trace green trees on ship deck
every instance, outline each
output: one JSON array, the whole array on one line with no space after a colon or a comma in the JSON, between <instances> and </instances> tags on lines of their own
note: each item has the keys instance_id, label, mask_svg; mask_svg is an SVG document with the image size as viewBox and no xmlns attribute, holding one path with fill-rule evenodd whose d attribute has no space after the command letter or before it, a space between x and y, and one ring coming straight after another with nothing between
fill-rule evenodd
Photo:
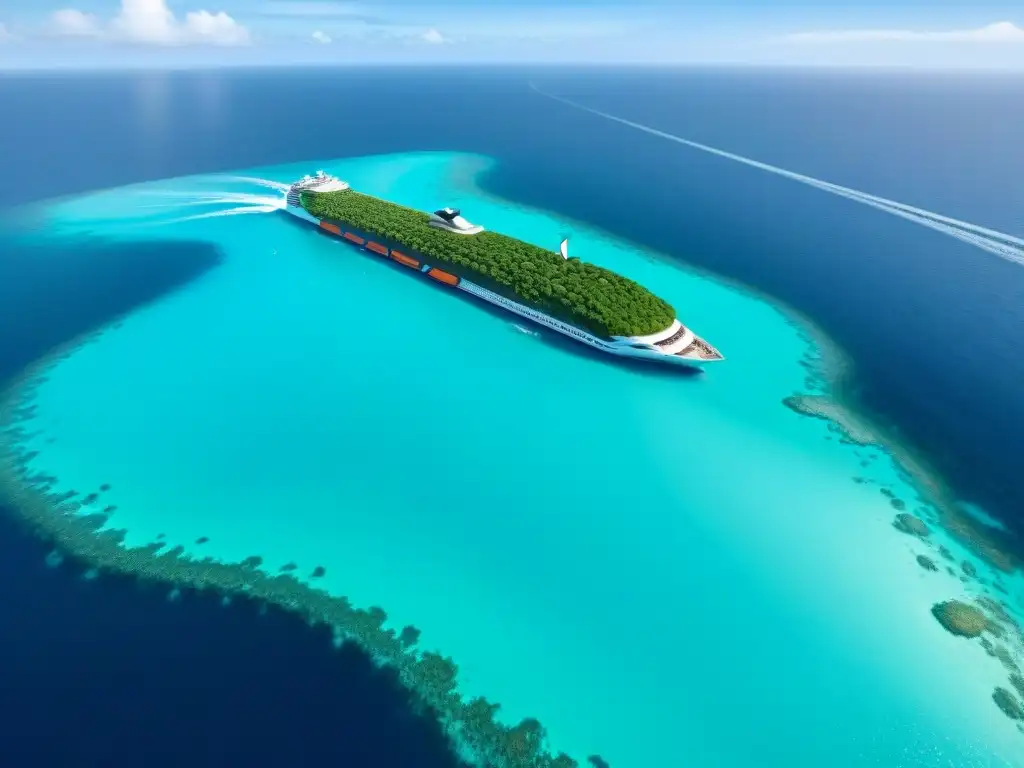
<instances>
[{"instance_id":1,"label":"green trees on ship deck","mask_svg":"<svg viewBox=\"0 0 1024 768\"><path fill-rule=\"evenodd\" d=\"M319 218L338 221L398 243L423 255L427 260L509 298L520 302L602 337L648 335L668 328L675 316L674 308L633 281L609 270L573 259L565 260L559 254L501 234L487 231L471 236L450 233L427 225L427 214L350 190L302 195L302 204L310 214Z\"/></svg>"}]
</instances>

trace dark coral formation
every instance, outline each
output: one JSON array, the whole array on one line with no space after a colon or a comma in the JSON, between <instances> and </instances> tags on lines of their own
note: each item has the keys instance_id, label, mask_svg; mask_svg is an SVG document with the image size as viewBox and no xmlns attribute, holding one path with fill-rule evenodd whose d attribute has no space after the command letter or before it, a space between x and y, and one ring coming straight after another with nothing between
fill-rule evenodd
<instances>
[{"instance_id":1,"label":"dark coral formation","mask_svg":"<svg viewBox=\"0 0 1024 768\"><path fill-rule=\"evenodd\" d=\"M977 600L978 605L996 617L998 620L1008 624L1015 625L1014 619L1008 612L1005 606L999 602L989 597L979 597Z\"/></svg>"},{"instance_id":2,"label":"dark coral formation","mask_svg":"<svg viewBox=\"0 0 1024 768\"><path fill-rule=\"evenodd\" d=\"M981 646L989 656L999 661L1010 674L1012 685L1014 675L1019 675L1021 670L1019 666L1006 646L1000 644L998 645L983 637L980 641Z\"/></svg>"},{"instance_id":3,"label":"dark coral formation","mask_svg":"<svg viewBox=\"0 0 1024 768\"><path fill-rule=\"evenodd\" d=\"M1020 543L1012 535L977 520L965 512L954 495L925 462L887 435L882 430L856 415L841 403L822 395L795 395L784 399L783 404L797 413L825 421L830 431L843 433L850 439L863 445L888 445L886 452L897 461L903 478L913 484L935 513L934 523L941 526L974 553L996 569L1009 573L1024 568L1024 556L1021 552ZM890 499L896 500L890 491Z\"/></svg>"},{"instance_id":4,"label":"dark coral formation","mask_svg":"<svg viewBox=\"0 0 1024 768\"><path fill-rule=\"evenodd\" d=\"M951 561L955 559L953 555L949 549L944 546L940 546L938 551L939 551L940 556L944 559Z\"/></svg>"},{"instance_id":5,"label":"dark coral formation","mask_svg":"<svg viewBox=\"0 0 1024 768\"><path fill-rule=\"evenodd\" d=\"M849 445L868 445L874 443L874 437L866 432L860 424L851 419L847 418L842 409L826 397L817 395L796 395L783 398L782 403L789 409L799 414L827 422L829 431L835 432L841 435L841 443Z\"/></svg>"},{"instance_id":6,"label":"dark coral formation","mask_svg":"<svg viewBox=\"0 0 1024 768\"><path fill-rule=\"evenodd\" d=\"M1003 604L989 597L979 597L976 601L978 606L986 612L988 624L987 630L994 638L1003 639L1008 643L1024 650L1024 630ZM1010 672L1019 672L1017 664L1008 654L1005 658L999 657Z\"/></svg>"},{"instance_id":7,"label":"dark coral formation","mask_svg":"<svg viewBox=\"0 0 1024 768\"><path fill-rule=\"evenodd\" d=\"M955 536L986 562L998 570L1009 573L1021 568L1022 564L1006 534L979 521L964 512L954 503L943 504L942 524L945 529Z\"/></svg>"},{"instance_id":8,"label":"dark coral formation","mask_svg":"<svg viewBox=\"0 0 1024 768\"><path fill-rule=\"evenodd\" d=\"M1006 632L1002 625L994 621L988 620L986 630L991 634L998 639L1002 639L1006 637Z\"/></svg>"},{"instance_id":9,"label":"dark coral formation","mask_svg":"<svg viewBox=\"0 0 1024 768\"><path fill-rule=\"evenodd\" d=\"M1011 692L1006 689L998 686L994 691L992 697L997 706L1012 720L1024 720L1024 708L1016 697Z\"/></svg>"},{"instance_id":10,"label":"dark coral formation","mask_svg":"<svg viewBox=\"0 0 1024 768\"><path fill-rule=\"evenodd\" d=\"M1004 667L1011 674L1020 674L1020 667L1013 658L1009 650L1003 644L995 647L993 655Z\"/></svg>"},{"instance_id":11,"label":"dark coral formation","mask_svg":"<svg viewBox=\"0 0 1024 768\"><path fill-rule=\"evenodd\" d=\"M901 532L912 535L924 538L929 536L931 532L927 525L919 518L907 513L901 513L896 516L893 522L893 526Z\"/></svg>"},{"instance_id":12,"label":"dark coral formation","mask_svg":"<svg viewBox=\"0 0 1024 768\"><path fill-rule=\"evenodd\" d=\"M961 568L965 575L971 578L977 578L977 570L973 564L966 560L961 563Z\"/></svg>"},{"instance_id":13,"label":"dark coral formation","mask_svg":"<svg viewBox=\"0 0 1024 768\"><path fill-rule=\"evenodd\" d=\"M990 622L982 611L974 606L955 600L935 604L932 609L932 613L942 626L952 634L963 637L972 638L979 637L988 627Z\"/></svg>"},{"instance_id":14,"label":"dark coral formation","mask_svg":"<svg viewBox=\"0 0 1024 768\"><path fill-rule=\"evenodd\" d=\"M919 555L915 558L917 562L924 570L933 572L938 571L938 567L932 559L924 555Z\"/></svg>"},{"instance_id":15,"label":"dark coral formation","mask_svg":"<svg viewBox=\"0 0 1024 768\"><path fill-rule=\"evenodd\" d=\"M1010 674L1009 682L1016 691L1019 696L1024 697L1024 676L1018 673Z\"/></svg>"},{"instance_id":16,"label":"dark coral formation","mask_svg":"<svg viewBox=\"0 0 1024 768\"><path fill-rule=\"evenodd\" d=\"M412 625L406 625L401 631L399 635L399 641L403 648L408 650L417 644L420 636L420 630Z\"/></svg>"}]
</instances>

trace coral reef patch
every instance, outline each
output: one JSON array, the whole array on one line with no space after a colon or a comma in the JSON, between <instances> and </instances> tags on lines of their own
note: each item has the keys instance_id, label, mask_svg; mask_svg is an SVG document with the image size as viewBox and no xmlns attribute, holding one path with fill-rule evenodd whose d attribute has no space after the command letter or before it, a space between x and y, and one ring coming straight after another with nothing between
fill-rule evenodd
<instances>
[{"instance_id":1,"label":"coral reef patch","mask_svg":"<svg viewBox=\"0 0 1024 768\"><path fill-rule=\"evenodd\" d=\"M952 600L935 604L932 609L932 613L940 624L950 633L960 637L973 638L980 637L989 627L990 622L981 609L958 600Z\"/></svg>"},{"instance_id":2,"label":"coral reef patch","mask_svg":"<svg viewBox=\"0 0 1024 768\"><path fill-rule=\"evenodd\" d=\"M1024 720L1024 708L1016 697L1011 692L1006 689L998 686L993 693L992 698L1001 711L1013 720Z\"/></svg>"}]
</instances>

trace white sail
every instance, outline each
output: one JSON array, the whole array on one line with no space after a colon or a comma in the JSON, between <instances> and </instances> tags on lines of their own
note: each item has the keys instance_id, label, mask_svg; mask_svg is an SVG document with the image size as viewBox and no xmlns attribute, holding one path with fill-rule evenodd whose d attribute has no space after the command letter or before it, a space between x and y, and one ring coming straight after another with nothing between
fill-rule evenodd
<instances>
[{"instance_id":1,"label":"white sail","mask_svg":"<svg viewBox=\"0 0 1024 768\"><path fill-rule=\"evenodd\" d=\"M568 238L561 240L560 248L560 252L564 260L568 258L567 252L567 248Z\"/></svg>"}]
</instances>

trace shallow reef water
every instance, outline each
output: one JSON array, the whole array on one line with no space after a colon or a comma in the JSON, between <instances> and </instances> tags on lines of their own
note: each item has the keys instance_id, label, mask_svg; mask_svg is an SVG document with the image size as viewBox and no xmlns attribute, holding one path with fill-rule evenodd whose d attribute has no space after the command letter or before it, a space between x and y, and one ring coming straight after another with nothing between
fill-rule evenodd
<instances>
[{"instance_id":1,"label":"shallow reef water","mask_svg":"<svg viewBox=\"0 0 1024 768\"><path fill-rule=\"evenodd\" d=\"M547 733L546 749L623 768L662 766L1024 766L1024 738L1010 702L1023 660L1021 572L943 492L941 480L830 398L827 341L785 308L596 230L490 196L477 183L492 161L472 154L412 153L264 168L136 185L46 203L33 210L49 237L214 242L223 260L201 278L40 361L8 392L3 404L2 490L38 531L92 566L164 582L171 600L186 586L248 593L306 615L368 648L446 717L451 734L467 751L506 761L531 729L495 736L484 696L506 727L535 717ZM360 190L424 210L457 205L471 221L555 249L568 231L572 253L630 276L673 303L680 318L727 356L700 376L616 364L540 332L516 333L518 319L499 315L286 216L276 187L321 166ZM932 608L951 599L977 607L988 617L974 637L950 632ZM441 656L459 667L453 686Z\"/></svg>"}]
</instances>

